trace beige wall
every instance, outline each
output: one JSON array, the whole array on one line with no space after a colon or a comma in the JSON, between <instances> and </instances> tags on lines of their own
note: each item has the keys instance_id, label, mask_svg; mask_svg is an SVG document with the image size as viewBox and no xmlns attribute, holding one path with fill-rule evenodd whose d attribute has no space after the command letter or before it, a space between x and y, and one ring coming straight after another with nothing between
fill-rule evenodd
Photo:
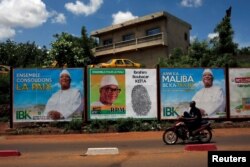
<instances>
[{"instance_id":1,"label":"beige wall","mask_svg":"<svg viewBox=\"0 0 250 167\"><path fill-rule=\"evenodd\" d=\"M128 34L133 33L135 34L135 38L139 38L145 36L146 36L146 30L158 27L163 31L165 31L165 20L166 20L163 16L161 19L157 19L149 21L135 25L132 25L127 27L121 28L122 29L112 31L109 33L104 34L99 36L100 42L100 44L98 45L102 46L103 41L111 38L113 39L113 43L120 42L122 41L122 36Z\"/></svg>"},{"instance_id":2,"label":"beige wall","mask_svg":"<svg viewBox=\"0 0 250 167\"><path fill-rule=\"evenodd\" d=\"M182 48L184 52L186 52L189 46L189 27L183 24L179 21L170 17L168 20L167 25L168 42L169 50L170 54L171 52L174 48ZM187 35L187 40L184 39L185 32Z\"/></svg>"},{"instance_id":3,"label":"beige wall","mask_svg":"<svg viewBox=\"0 0 250 167\"><path fill-rule=\"evenodd\" d=\"M161 31L165 34L165 38L163 44L151 47L138 49L132 49L128 51L125 51L121 53L106 54L96 57L98 62L105 62L113 58L127 58L133 61L144 64L149 68L156 66L158 62L160 57L168 58L171 51L175 48L182 48L185 53L189 45L189 33L190 29L189 25L185 23L173 16L167 16L163 16L158 18L152 18L152 20L149 20L132 25L127 26L98 35L100 42L99 46L102 46L102 41L108 39L113 38L113 43L122 42L122 36L127 34L134 33L136 38L138 38L146 36L146 30L158 27L160 27ZM184 36L186 32L188 40L185 40ZM130 47L133 48L133 46Z\"/></svg>"},{"instance_id":4,"label":"beige wall","mask_svg":"<svg viewBox=\"0 0 250 167\"><path fill-rule=\"evenodd\" d=\"M126 58L138 63L140 63L144 65L148 68L154 68L159 63L158 61L160 57L167 57L168 54L167 47L159 46L158 47L146 48L148 49L139 50L131 52L127 52L120 54L116 54L104 56L101 56L97 57L97 61L100 62L106 62L110 59L113 59Z\"/></svg>"}]
</instances>

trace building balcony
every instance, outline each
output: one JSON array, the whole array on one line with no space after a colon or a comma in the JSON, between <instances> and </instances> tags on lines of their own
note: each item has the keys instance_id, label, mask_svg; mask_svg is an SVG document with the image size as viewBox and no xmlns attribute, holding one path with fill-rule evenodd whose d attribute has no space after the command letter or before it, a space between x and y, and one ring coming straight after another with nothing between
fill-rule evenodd
<instances>
[{"instance_id":1,"label":"building balcony","mask_svg":"<svg viewBox=\"0 0 250 167\"><path fill-rule=\"evenodd\" d=\"M100 56L105 55L118 53L128 51L140 49L150 47L156 46L163 45L167 46L167 41L166 34L162 32L157 34L146 36L141 37L130 40L118 42L108 45L96 47L93 51L94 51L95 56Z\"/></svg>"}]
</instances>

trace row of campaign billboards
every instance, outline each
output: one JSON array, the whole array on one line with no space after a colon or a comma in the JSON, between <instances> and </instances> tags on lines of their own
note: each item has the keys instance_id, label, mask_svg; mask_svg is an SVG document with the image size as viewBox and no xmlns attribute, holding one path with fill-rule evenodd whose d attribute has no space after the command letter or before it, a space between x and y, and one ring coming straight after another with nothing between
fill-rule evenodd
<instances>
[{"instance_id":1,"label":"row of campaign billboards","mask_svg":"<svg viewBox=\"0 0 250 167\"><path fill-rule=\"evenodd\" d=\"M168 120L175 119L185 111L189 111L189 102L193 100L206 116L204 116L211 119L232 118L250 118L250 68L231 68L227 69L221 68L213 68L209 69L201 68L171 68L149 69L108 69L94 68L90 69L74 68L66 69L13 69L13 122L34 122L63 121L70 121L74 118L87 120L104 119L109 119L114 120L120 118L131 118ZM211 72L210 81L203 78L204 71ZM205 88L206 82L212 82L212 86Z\"/></svg>"}]
</instances>

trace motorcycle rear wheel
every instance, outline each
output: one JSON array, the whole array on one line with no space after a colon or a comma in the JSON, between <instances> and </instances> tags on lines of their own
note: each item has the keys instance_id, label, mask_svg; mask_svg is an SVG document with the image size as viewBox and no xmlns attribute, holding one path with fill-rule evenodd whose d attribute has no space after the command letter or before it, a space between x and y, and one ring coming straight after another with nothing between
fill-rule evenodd
<instances>
[{"instance_id":1,"label":"motorcycle rear wheel","mask_svg":"<svg viewBox=\"0 0 250 167\"><path fill-rule=\"evenodd\" d=\"M200 134L200 139L199 137L200 142L205 143L209 143L210 142L212 138L212 134L211 130L205 129L201 131Z\"/></svg>"},{"instance_id":2,"label":"motorcycle rear wheel","mask_svg":"<svg viewBox=\"0 0 250 167\"><path fill-rule=\"evenodd\" d=\"M178 137L175 131L171 130L166 130L163 134L163 140L165 144L172 145L176 143L178 139Z\"/></svg>"}]
</instances>

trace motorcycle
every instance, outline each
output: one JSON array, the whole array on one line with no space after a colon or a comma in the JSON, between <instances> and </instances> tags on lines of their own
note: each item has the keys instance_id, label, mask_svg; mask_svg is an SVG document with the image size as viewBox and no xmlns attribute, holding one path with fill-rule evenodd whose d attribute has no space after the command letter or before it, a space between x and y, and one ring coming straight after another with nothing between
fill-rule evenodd
<instances>
[{"instance_id":1,"label":"motorcycle","mask_svg":"<svg viewBox=\"0 0 250 167\"><path fill-rule=\"evenodd\" d=\"M211 123L205 120L202 121L200 127L192 132L194 135L190 136L189 131L187 125L187 120L185 120L185 118L180 117L178 121L171 127L167 128L164 132L162 137L165 144L171 145L175 144L178 140L180 138L183 142L190 141L197 141L203 143L208 143L211 141L212 137L212 132Z\"/></svg>"}]
</instances>

